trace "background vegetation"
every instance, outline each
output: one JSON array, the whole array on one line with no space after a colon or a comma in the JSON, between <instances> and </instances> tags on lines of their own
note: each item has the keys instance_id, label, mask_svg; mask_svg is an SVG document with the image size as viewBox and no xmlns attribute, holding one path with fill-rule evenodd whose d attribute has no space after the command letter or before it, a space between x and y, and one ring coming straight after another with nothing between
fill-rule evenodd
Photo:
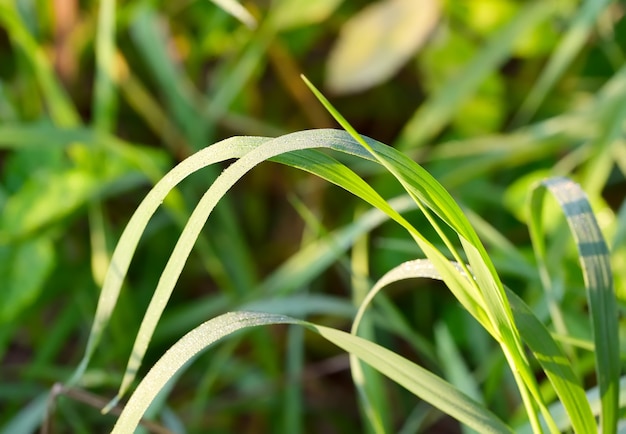
<instances>
[{"instance_id":1,"label":"background vegetation","mask_svg":"<svg viewBox=\"0 0 626 434\"><path fill-rule=\"evenodd\" d=\"M553 208L547 208L545 230L550 281L546 282L532 249L525 210L530 184L546 176L565 175L579 182L588 195L611 250L618 309L623 310L626 261L626 146L623 129L626 112L626 4L620 1L384 0L372 8L366 1L284 0L242 2L249 14L235 18L211 1L0 1L0 426L6 433L31 432L41 426L50 389L71 377L83 354L110 256L127 222L149 189L175 164L209 144L234 135L275 136L299 130L338 126L300 78L301 72L320 87L357 131L402 151L425 167L460 203L483 240L504 283L522 298L564 343L586 388L596 385L587 302L575 246ZM184 269L148 349L139 377L185 332L220 313L245 307L292 314L302 305L302 317L347 330L365 291L388 269L423 254L396 224L373 222L364 235L348 237L351 253L317 257L329 235L348 229L368 211L361 201L313 176L269 162L258 166L231 190L208 221ZM344 352L302 329L282 326L237 334L191 364L149 412L160 424L179 432L361 432L366 429ZM472 378L477 398L500 417L518 427L526 422L515 383L500 348L439 282L417 281L394 284L375 312L376 341L449 380ZM144 311L191 210L221 170L209 167L187 178L168 196L143 235L111 321L78 388L60 392L47 422L54 432L106 432L116 419L99 411L116 393ZM459 425L389 381L382 383L386 425L392 432L459 432ZM349 160L352 167L387 199L405 192L375 166ZM427 224L422 214L411 211L405 215L419 229ZM278 294L300 294L282 303ZM546 380L539 378L550 402Z\"/></svg>"}]
</instances>

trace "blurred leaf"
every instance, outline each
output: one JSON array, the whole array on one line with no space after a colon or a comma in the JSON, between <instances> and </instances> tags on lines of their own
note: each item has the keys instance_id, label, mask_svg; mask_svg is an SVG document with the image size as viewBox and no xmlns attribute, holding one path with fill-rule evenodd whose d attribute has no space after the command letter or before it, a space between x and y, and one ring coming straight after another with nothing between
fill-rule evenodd
<instances>
[{"instance_id":1,"label":"blurred leaf","mask_svg":"<svg viewBox=\"0 0 626 434\"><path fill-rule=\"evenodd\" d=\"M8 198L0 218L0 241L6 241L19 239L58 221L67 216L91 200L104 195L125 190L145 182L145 177L136 172L113 174L109 173L107 177L97 177L87 171L76 169L48 173L29 179L18 192Z\"/></svg>"},{"instance_id":2,"label":"blurred leaf","mask_svg":"<svg viewBox=\"0 0 626 434\"><path fill-rule=\"evenodd\" d=\"M275 30L285 30L313 24L320 23L329 17L344 0L318 0L314 1L292 0L277 0L273 6L271 12L271 21Z\"/></svg>"},{"instance_id":3,"label":"blurred leaf","mask_svg":"<svg viewBox=\"0 0 626 434\"><path fill-rule=\"evenodd\" d=\"M399 70L424 43L438 21L439 15L439 0L384 0L368 6L344 24L338 39L329 56L327 67L327 85L330 90L337 93L351 93L361 91L376 85L388 79Z\"/></svg>"},{"instance_id":4,"label":"blurred leaf","mask_svg":"<svg viewBox=\"0 0 626 434\"><path fill-rule=\"evenodd\" d=\"M506 59L511 55L515 42L530 29L545 21L552 13L555 6L552 2L533 1L526 3L520 12L500 30L496 32L478 53L472 57L471 61L442 87L441 90L432 95L411 117L394 143L394 147L405 150L422 146L440 132L457 112L458 108L473 95L486 78L493 74Z\"/></svg>"},{"instance_id":5,"label":"blurred leaf","mask_svg":"<svg viewBox=\"0 0 626 434\"><path fill-rule=\"evenodd\" d=\"M588 38L598 17L607 7L610 2L609 0L586 0L573 19L570 28L564 34L546 66L542 71L540 76L526 98L516 116L518 122L522 123L532 117L545 97L575 58L580 52Z\"/></svg>"},{"instance_id":6,"label":"blurred leaf","mask_svg":"<svg viewBox=\"0 0 626 434\"><path fill-rule=\"evenodd\" d=\"M28 307L38 297L49 274L54 264L55 255L52 240L45 238L40 238L36 240L23 243L0 246L0 282L2 282L2 289L0 293L0 323L7 323L14 320L24 308Z\"/></svg>"}]
</instances>

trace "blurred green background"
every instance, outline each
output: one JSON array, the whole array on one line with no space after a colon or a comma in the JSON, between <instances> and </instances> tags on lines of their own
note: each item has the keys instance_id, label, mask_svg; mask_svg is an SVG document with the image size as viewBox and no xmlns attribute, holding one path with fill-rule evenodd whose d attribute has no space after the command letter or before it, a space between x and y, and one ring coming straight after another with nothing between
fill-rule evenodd
<instances>
[{"instance_id":1,"label":"blurred green background","mask_svg":"<svg viewBox=\"0 0 626 434\"><path fill-rule=\"evenodd\" d=\"M586 189L612 248L618 297L623 303L626 260L623 233L626 161L623 121L626 115L626 2L602 0L515 1L511 0L382 0L375 3L357 0L248 0L242 22L209 0L157 1L0 0L0 426L6 432L30 432L40 424L45 395L55 382L67 380L82 355L109 256L128 220L151 186L175 164L205 146L233 135L275 136L309 128L337 127L300 78L302 73L318 86L359 132L403 150L430 171L465 208L491 253L505 282L539 312L547 310L525 224L524 205L528 185L546 175L569 175ZM219 313L266 299L273 288L272 273L300 249L353 221L367 209L348 194L303 173L269 163L257 167L232 190L211 217L186 266L149 349L147 367L189 329ZM171 429L182 424L188 432L304 432L347 433L363 431L345 355L314 336L276 327L231 340L193 363L153 412ZM379 341L436 372L447 332L483 389L483 399L498 414L512 419L518 404L501 352L437 282L395 285L384 311L395 319L379 332ZM112 321L81 386L106 401L115 394L142 315L188 215L220 170L207 168L185 180L166 200L144 234ZM547 227L564 317L573 338L589 339L584 293L573 245L555 225ZM332 296L332 304L321 304L315 321L349 328L353 269L347 256L291 284L304 293ZM373 280L398 263L422 255L399 228L383 223L356 246L367 254L369 268L358 272ZM389 384L390 421L401 432L458 432L458 426L434 411L417 407L416 398ZM51 419L57 432L106 432L116 420L79 400L61 395ZM400 187L369 166L354 167L387 198L402 193ZM397 334L406 329L432 353L433 360L420 355ZM420 214L408 214L419 226Z\"/></svg>"}]
</instances>

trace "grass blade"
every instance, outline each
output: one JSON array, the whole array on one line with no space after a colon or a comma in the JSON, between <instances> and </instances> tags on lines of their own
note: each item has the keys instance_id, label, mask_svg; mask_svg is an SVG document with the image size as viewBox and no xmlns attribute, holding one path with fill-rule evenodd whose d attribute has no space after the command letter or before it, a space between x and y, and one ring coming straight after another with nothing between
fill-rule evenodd
<instances>
[{"instance_id":1,"label":"grass blade","mask_svg":"<svg viewBox=\"0 0 626 434\"><path fill-rule=\"evenodd\" d=\"M571 425L577 433L586 433L596 431L595 421L581 384L571 367L565 355L553 339L550 333L534 315L530 309L515 293L507 290L507 295L510 302L515 319L525 343L530 347L552 384L563 405L569 414ZM410 261L394 268L388 272L375 284L361 304L353 322L352 333L357 333L363 315L376 295L389 284L402 280L412 278L426 278L442 280L441 276L431 261L422 259ZM452 264L460 273L464 272L458 264ZM564 430L570 426L561 425L559 429Z\"/></svg>"},{"instance_id":2,"label":"grass blade","mask_svg":"<svg viewBox=\"0 0 626 434\"><path fill-rule=\"evenodd\" d=\"M113 434L133 432L142 416L154 398L174 374L199 353L221 339L241 329L263 325L278 324L294 324L307 327L341 348L355 355L419 397L429 402L463 423L483 433L498 433L513 432L501 420L477 403L443 380L406 359L378 345L348 333L279 315L245 312L233 312L214 318L197 327L182 338L167 351L146 375L130 398L125 408L112 431Z\"/></svg>"},{"instance_id":3,"label":"grass blade","mask_svg":"<svg viewBox=\"0 0 626 434\"><path fill-rule=\"evenodd\" d=\"M546 261L542 253L545 249L541 227L541 219L544 195L547 190L554 196L563 212L576 243L586 288L595 345L596 371L602 402L601 421L602 433L615 433L618 417L620 360L619 355L619 343L616 301L608 248L586 196L578 184L566 178L557 177L544 180L532 190L530 198L530 228L532 242L540 262ZM548 272L544 263L542 267Z\"/></svg>"}]
</instances>

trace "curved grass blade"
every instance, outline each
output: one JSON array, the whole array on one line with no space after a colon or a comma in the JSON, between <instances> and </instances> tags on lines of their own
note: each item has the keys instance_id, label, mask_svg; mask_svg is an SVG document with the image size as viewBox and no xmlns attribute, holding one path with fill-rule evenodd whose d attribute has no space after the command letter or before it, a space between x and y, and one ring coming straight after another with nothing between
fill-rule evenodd
<instances>
[{"instance_id":1,"label":"curved grass blade","mask_svg":"<svg viewBox=\"0 0 626 434\"><path fill-rule=\"evenodd\" d=\"M180 182L191 173L203 167L232 157L231 146L232 139L227 139L190 157L182 162L164 176L148 194L136 210L121 236L111 259L102 288L84 356L69 382L70 385L76 383L83 374L100 339L103 331L117 302L120 290L140 238L144 231L150 219L170 191ZM256 140L250 137L249 142L253 142ZM260 142L268 139L255 139Z\"/></svg>"},{"instance_id":2,"label":"curved grass blade","mask_svg":"<svg viewBox=\"0 0 626 434\"><path fill-rule=\"evenodd\" d=\"M529 308L514 292L507 290L507 295L517 324L524 342L528 345L543 369L553 386L571 420L558 427L562 431L567 429L571 426L575 432L583 434L596 431L595 420L581 384L571 367L565 355L552 337L550 333L536 317ZM351 333L357 334L363 315L376 295L388 285L394 282L411 278L426 278L442 280L441 276L431 261L423 259L404 263L387 272L374 286L360 305L352 326ZM460 274L466 276L464 271L459 264L452 264Z\"/></svg>"},{"instance_id":3,"label":"curved grass blade","mask_svg":"<svg viewBox=\"0 0 626 434\"><path fill-rule=\"evenodd\" d=\"M367 143L311 82L302 76L306 84L336 120L350 135L359 144L400 182L403 187L414 200L461 267L466 268L457 250L427 209L427 206L457 233L473 272L474 279L460 279L451 267L447 259L413 228L408 226L409 232L425 254L433 262L451 291L464 306L500 344L517 383L528 415L536 431L541 431L535 408L538 407L548 424L551 432L556 433L558 429L549 414L524 351L502 283L489 256L470 223L449 193L425 170L407 156L389 147L381 147L380 151Z\"/></svg>"},{"instance_id":4,"label":"curved grass blade","mask_svg":"<svg viewBox=\"0 0 626 434\"><path fill-rule=\"evenodd\" d=\"M223 159L241 157L223 171L203 196L189 218L162 273L155 291L142 321L118 394L103 411L107 411L116 404L131 384L141 363L153 333L187 259L200 232L213 209L230 188L244 175L261 162L288 152L323 147L341 149L341 140L335 140L342 135L329 130L307 131L290 134L272 140L243 137L219 143L219 149L213 149L215 145L207 148L207 152L214 163L217 157ZM120 253L124 262L114 263L115 253L110 269L116 269L122 265L124 272L128 269L129 262L139 237L149 218L160 203L155 198L160 197L169 184L160 185L157 193L157 186L151 191L152 197L146 199L149 216L142 207L140 223L137 228L142 230L128 237L130 251L126 251L126 246L120 247L122 240L118 243L118 249L123 248L125 253ZM347 176L351 173L351 184L345 189L355 188L371 202L408 227L412 227L394 210L364 181L346 168L343 175ZM309 170L314 170L320 163L329 162L318 154L308 153ZM115 291L115 300L121 284L120 273L113 270L111 293ZM106 297L108 307L103 309L103 317L109 318L113 304ZM327 168L322 169L325 174L334 178L336 183L343 181ZM187 166L177 171L178 176L190 173ZM205 165L204 160L193 156L184 161L201 161ZM250 144L261 144L250 151ZM227 143L226 150L223 143Z\"/></svg>"},{"instance_id":5,"label":"curved grass blade","mask_svg":"<svg viewBox=\"0 0 626 434\"><path fill-rule=\"evenodd\" d=\"M484 433L509 433L513 431L493 414L440 378L410 361L376 344L342 331L294 319L281 315L247 312L232 312L209 320L188 333L169 349L156 363L140 383L132 395L114 427L112 433L116 434L133 432L142 416L154 398L174 374L199 353L203 351L219 340L241 329L263 325L278 324L292 324L304 326L319 334L334 344L356 356L419 397L470 427Z\"/></svg>"},{"instance_id":6,"label":"curved grass blade","mask_svg":"<svg viewBox=\"0 0 626 434\"><path fill-rule=\"evenodd\" d=\"M567 178L556 177L544 180L532 190L529 203L530 209L530 230L532 243L541 265L547 274L547 266L545 262L545 244L543 238L541 219L544 195L547 190L555 197L564 214L577 246L586 289L595 346L596 369L602 404L601 419L602 433L615 433L618 417L619 383L620 364L617 313L609 251L588 200L580 186Z\"/></svg>"}]
</instances>

